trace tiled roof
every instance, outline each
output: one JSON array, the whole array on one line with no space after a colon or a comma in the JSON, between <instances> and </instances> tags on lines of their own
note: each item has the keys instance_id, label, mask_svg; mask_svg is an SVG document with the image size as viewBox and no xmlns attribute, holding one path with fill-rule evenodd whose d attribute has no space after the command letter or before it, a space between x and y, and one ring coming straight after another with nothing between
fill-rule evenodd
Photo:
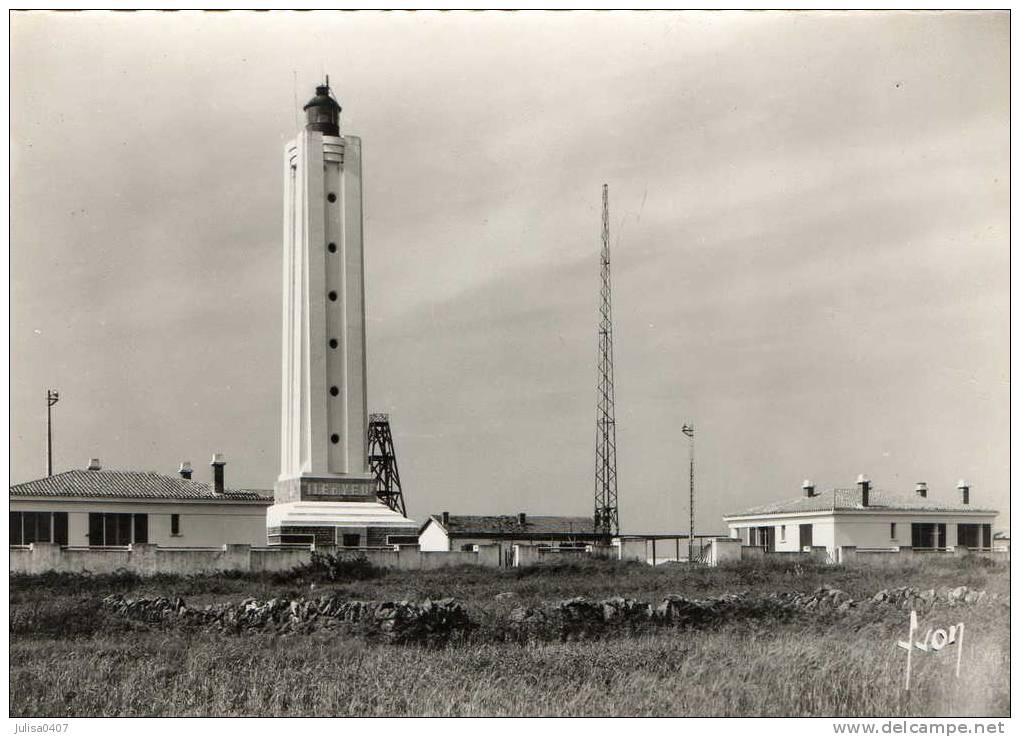
<instances>
[{"instance_id":1,"label":"tiled roof","mask_svg":"<svg viewBox=\"0 0 1020 737\"><path fill-rule=\"evenodd\" d=\"M995 511L962 504L914 495L904 495L873 488L869 492L869 505L865 508L861 503L861 491L857 488L843 488L824 491L812 497L800 496L728 514L724 517L735 517L827 511L861 511L865 510L886 511L965 512L978 512L995 513Z\"/></svg>"},{"instance_id":2,"label":"tiled roof","mask_svg":"<svg viewBox=\"0 0 1020 737\"><path fill-rule=\"evenodd\" d=\"M185 479L179 476L169 476L148 472L100 470L71 470L48 477L10 486L10 497L63 497L109 499L150 499L244 501L271 503L273 499L273 492L268 490L248 489L227 489L221 494L216 494L208 484Z\"/></svg>"},{"instance_id":3,"label":"tiled roof","mask_svg":"<svg viewBox=\"0 0 1020 737\"><path fill-rule=\"evenodd\" d=\"M450 515L446 529L450 537L505 536L537 537L544 536L595 538L593 519L589 517L526 516L524 526L519 525L518 515L483 516L477 515ZM432 515L432 519L442 527L442 515Z\"/></svg>"}]
</instances>

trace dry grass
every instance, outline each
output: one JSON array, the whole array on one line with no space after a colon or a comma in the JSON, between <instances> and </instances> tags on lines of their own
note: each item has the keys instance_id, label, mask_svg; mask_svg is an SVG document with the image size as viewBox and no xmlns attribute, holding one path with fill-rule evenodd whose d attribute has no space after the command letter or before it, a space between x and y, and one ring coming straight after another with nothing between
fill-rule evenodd
<instances>
[{"instance_id":1,"label":"dry grass","mask_svg":"<svg viewBox=\"0 0 1020 737\"><path fill-rule=\"evenodd\" d=\"M221 577L144 581L129 577L83 580L12 578L11 716L219 715L615 715L868 716L1007 715L1009 711L1009 608L996 606L936 610L925 623L946 625L963 619L967 625L964 678L952 679L954 651L915 657L914 688L908 696L901 689L905 653L894 642L906 634L906 613L894 611L873 615L826 616L792 623L744 622L700 632L665 629L646 634L582 642L516 644L499 641L487 627L459 645L438 649L389 646L334 634L233 636L171 632L88 616L92 601L109 592L180 594L212 601L303 592L310 582ZM496 592L515 591L517 604L577 596L624 595L651 601L669 592L705 596L736 591L812 590L825 582L859 597L895 585L964 585L1006 593L1008 568L951 561L941 565L928 563L897 571L782 565L690 570L602 564L512 572L460 570L384 575L375 579L335 584L354 598L410 598L453 595L466 602L474 615L495 620L514 602L494 602ZM60 619L79 619L79 625L61 630Z\"/></svg>"}]
</instances>

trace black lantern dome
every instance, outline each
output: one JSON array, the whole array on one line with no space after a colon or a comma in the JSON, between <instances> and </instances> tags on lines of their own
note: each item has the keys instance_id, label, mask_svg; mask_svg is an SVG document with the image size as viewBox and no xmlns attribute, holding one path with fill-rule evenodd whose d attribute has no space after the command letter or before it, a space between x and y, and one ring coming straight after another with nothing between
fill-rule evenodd
<instances>
[{"instance_id":1,"label":"black lantern dome","mask_svg":"<svg viewBox=\"0 0 1020 737\"><path fill-rule=\"evenodd\" d=\"M326 84L317 86L315 95L303 108L306 113L306 130L313 131L319 131L326 135L339 136L339 116L342 108L332 95L327 79Z\"/></svg>"}]
</instances>

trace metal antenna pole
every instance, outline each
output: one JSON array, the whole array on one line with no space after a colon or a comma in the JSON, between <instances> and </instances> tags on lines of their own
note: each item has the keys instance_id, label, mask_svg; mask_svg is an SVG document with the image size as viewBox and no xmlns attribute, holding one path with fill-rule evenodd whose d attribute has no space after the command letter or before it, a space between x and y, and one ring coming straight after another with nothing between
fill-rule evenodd
<instances>
[{"instance_id":1,"label":"metal antenna pole","mask_svg":"<svg viewBox=\"0 0 1020 737\"><path fill-rule=\"evenodd\" d=\"M53 476L52 453L52 416L51 409L59 400L59 392L47 389L47 477Z\"/></svg>"},{"instance_id":2,"label":"metal antenna pole","mask_svg":"<svg viewBox=\"0 0 1020 737\"><path fill-rule=\"evenodd\" d=\"M694 533L694 443L695 429L693 423L687 424L685 423L682 428L682 432L689 438L689 557L688 561L693 563Z\"/></svg>"},{"instance_id":3,"label":"metal antenna pole","mask_svg":"<svg viewBox=\"0 0 1020 737\"><path fill-rule=\"evenodd\" d=\"M602 184L602 233L599 335L597 405L597 423L594 526L596 532L607 538L619 533L619 520L617 498L616 440L611 297L609 217L608 212L608 185Z\"/></svg>"}]
</instances>

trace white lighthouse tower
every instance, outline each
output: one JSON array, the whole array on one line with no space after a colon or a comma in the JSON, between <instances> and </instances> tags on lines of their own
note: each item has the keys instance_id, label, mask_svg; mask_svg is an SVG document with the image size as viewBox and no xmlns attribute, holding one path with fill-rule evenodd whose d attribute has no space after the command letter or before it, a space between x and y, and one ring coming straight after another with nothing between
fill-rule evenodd
<instances>
[{"instance_id":1,"label":"white lighthouse tower","mask_svg":"<svg viewBox=\"0 0 1020 737\"><path fill-rule=\"evenodd\" d=\"M360 547L386 544L388 536L413 534L418 526L376 499L367 457L367 408L366 345L360 137L340 134L340 106L332 94L327 81L304 107L307 122L296 138L284 147L284 228L281 471L274 490L275 504L266 512L270 543L309 542Z\"/></svg>"}]
</instances>

